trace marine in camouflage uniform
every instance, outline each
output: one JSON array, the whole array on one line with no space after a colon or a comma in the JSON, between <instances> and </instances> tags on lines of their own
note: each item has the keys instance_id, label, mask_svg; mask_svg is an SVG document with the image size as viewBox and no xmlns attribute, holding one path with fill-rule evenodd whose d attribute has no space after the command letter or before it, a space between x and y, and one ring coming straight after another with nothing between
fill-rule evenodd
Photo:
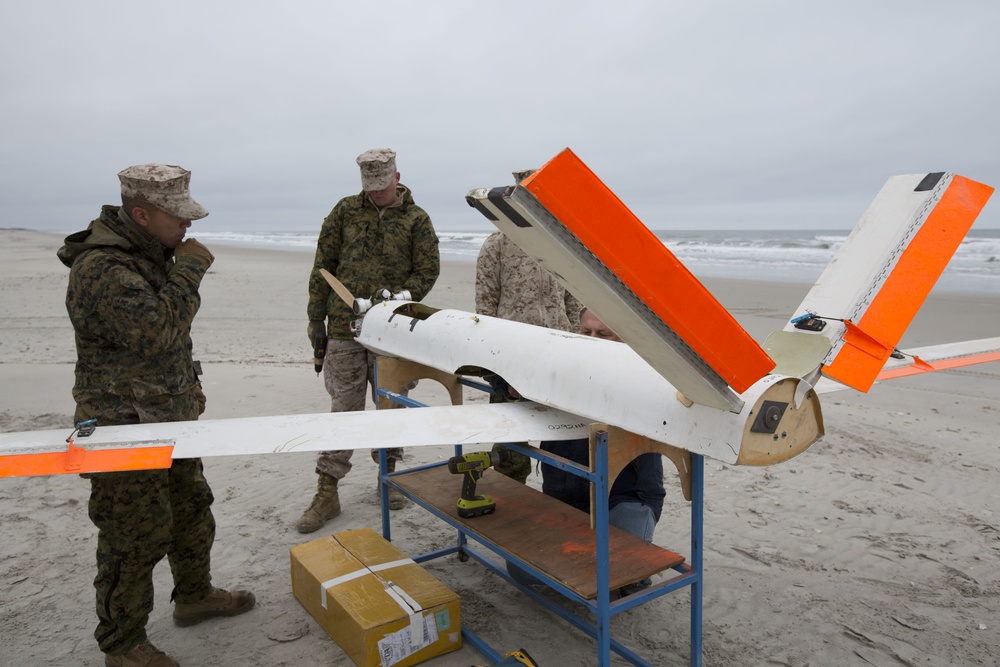
<instances>
[{"instance_id":1,"label":"marine in camouflage uniform","mask_svg":"<svg viewBox=\"0 0 1000 667\"><path fill-rule=\"evenodd\" d=\"M364 152L357 160L362 174L362 191L339 201L324 221L318 239L314 265L309 281L308 334L311 342L318 333L329 337L323 364L325 387L330 395L332 412L364 410L368 384L375 400L373 370L375 355L356 342L350 328L350 321L357 318L320 275L319 269L324 268L339 279L354 296L369 298L382 288L394 293L408 291L412 300L421 300L430 291L440 272L438 240L429 215L416 204L409 189L400 183L393 152L387 148ZM313 532L340 512L336 484L351 468L352 449L320 452L315 468L320 480L317 495L297 526L300 532ZM402 457L402 448L387 449L388 468L391 472ZM396 509L402 506L403 496L391 488L390 507ZM377 450L371 450L372 459L377 461Z\"/></svg>"},{"instance_id":2,"label":"marine in camouflage uniform","mask_svg":"<svg viewBox=\"0 0 1000 667\"><path fill-rule=\"evenodd\" d=\"M86 230L68 236L57 257L71 269L65 304L74 329L78 357L73 391L76 423L96 418L99 425L150 423L197 419L206 401L198 380L199 364L192 359L191 324L200 306L199 285L214 258L206 248L192 239L180 242L191 220L208 215L186 192L190 171L162 165L141 165L120 172L124 200L149 210L134 209L148 224L135 223L123 207L106 205ZM211 586L210 553L215 533L211 490L204 477L200 459L180 459L164 470L84 474L91 482L89 516L99 530L95 586L99 624L94 634L110 665L153 660L149 664L176 664L147 641L145 626L153 604L152 568L167 555L174 581L175 621L192 620L183 614L210 598L228 597L212 615L232 615L253 607L253 594L241 591L229 593ZM158 210L149 200L180 215Z\"/></svg>"},{"instance_id":3,"label":"marine in camouflage uniform","mask_svg":"<svg viewBox=\"0 0 1000 667\"><path fill-rule=\"evenodd\" d=\"M476 313L528 324L565 331L577 331L579 323L579 316L582 304L558 282L552 274L524 252L502 232L497 231L490 235L483 244L477 257L476 278ZM524 483L531 472L531 458L511 450L511 461L494 467L503 474ZM533 171L513 172L519 183ZM504 402L504 396L493 395L490 402ZM499 445L494 445L494 451L506 449Z\"/></svg>"},{"instance_id":4,"label":"marine in camouflage uniform","mask_svg":"<svg viewBox=\"0 0 1000 667\"><path fill-rule=\"evenodd\" d=\"M533 258L525 254L517 245L501 232L497 231L490 235L483 244L478 255L476 271L476 312L481 314L563 331L577 331L582 304L557 281L553 275Z\"/></svg>"}]
</instances>

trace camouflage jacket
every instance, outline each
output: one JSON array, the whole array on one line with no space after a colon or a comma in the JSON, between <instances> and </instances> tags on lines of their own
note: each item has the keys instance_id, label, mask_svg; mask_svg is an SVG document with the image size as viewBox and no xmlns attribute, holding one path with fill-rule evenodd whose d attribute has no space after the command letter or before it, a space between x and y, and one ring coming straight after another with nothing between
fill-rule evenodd
<instances>
[{"instance_id":1,"label":"camouflage jacket","mask_svg":"<svg viewBox=\"0 0 1000 667\"><path fill-rule=\"evenodd\" d=\"M561 285L552 275L535 260L524 253L514 242L498 231L488 237L481 248L477 259L476 282L476 313L559 330L576 332L579 327L580 302Z\"/></svg>"},{"instance_id":2,"label":"camouflage jacket","mask_svg":"<svg viewBox=\"0 0 1000 667\"><path fill-rule=\"evenodd\" d=\"M98 418L102 424L145 423L197 419L199 413L195 390L198 382L190 335L191 323L200 306L199 286L206 270L198 260L186 257L175 261L171 252L131 222L120 218L117 206L104 206L100 215L87 229L68 236L56 255L71 269L65 305L75 330L77 353L76 378L73 395L77 405L75 420Z\"/></svg>"},{"instance_id":3,"label":"camouflage jacket","mask_svg":"<svg viewBox=\"0 0 1000 667\"><path fill-rule=\"evenodd\" d=\"M341 199L324 221L318 239L314 265L309 280L307 314L310 320L327 320L328 337L336 339L352 339L349 324L354 317L351 310L332 290L319 273L319 268L324 268L338 278L355 297L371 298L377 290L385 288L394 293L406 289L415 301L423 299L437 280L440 270L438 240L428 214L415 203L409 190L400 184L397 202L380 211L363 193Z\"/></svg>"}]
</instances>

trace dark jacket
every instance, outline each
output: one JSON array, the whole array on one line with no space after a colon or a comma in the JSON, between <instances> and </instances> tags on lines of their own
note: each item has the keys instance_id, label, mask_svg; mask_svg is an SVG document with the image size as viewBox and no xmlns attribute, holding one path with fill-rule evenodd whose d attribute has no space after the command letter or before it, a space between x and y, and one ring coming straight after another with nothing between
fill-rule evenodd
<instances>
[{"instance_id":1,"label":"dark jacket","mask_svg":"<svg viewBox=\"0 0 1000 667\"><path fill-rule=\"evenodd\" d=\"M654 514L655 520L659 521L665 495L663 476L662 456L658 454L643 454L624 467L613 484L609 496L609 509L623 502L637 502L650 507ZM542 463L543 493L590 513L590 484L586 479ZM585 438L571 441L541 442L541 449L580 464L589 465L589 441Z\"/></svg>"},{"instance_id":2,"label":"dark jacket","mask_svg":"<svg viewBox=\"0 0 1000 667\"><path fill-rule=\"evenodd\" d=\"M57 253L60 260L71 269L65 305L74 328L77 352L76 379L72 394L77 404L76 421L98 417L100 424L146 423L197 419L199 412L195 391L198 381L190 335L191 324L200 306L199 285L207 269L193 256L174 261L170 251L130 221L120 218L118 206L103 206L101 214L86 230L70 235Z\"/></svg>"}]
</instances>

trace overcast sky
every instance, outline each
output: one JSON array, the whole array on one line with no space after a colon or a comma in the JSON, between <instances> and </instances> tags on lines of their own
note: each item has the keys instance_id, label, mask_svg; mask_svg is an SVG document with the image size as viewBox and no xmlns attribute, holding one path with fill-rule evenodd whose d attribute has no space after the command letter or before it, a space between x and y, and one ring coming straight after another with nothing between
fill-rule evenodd
<instances>
[{"instance_id":1,"label":"overcast sky","mask_svg":"<svg viewBox=\"0 0 1000 667\"><path fill-rule=\"evenodd\" d=\"M509 184L512 170L537 167L568 146L651 228L850 229L890 175L948 170L1000 187L1000 2L858 1L821 2L427 1L138 2L6 1L1 4L0 226L69 231L84 228L104 203L118 203L118 170L147 161L181 165L193 171L192 193L212 214L194 226L222 230L315 230L338 199L361 190L355 157L369 147L395 148L403 181L441 229L488 229L490 224L464 202L471 188ZM1000 194L981 214L976 228L1000 228Z\"/></svg>"}]
</instances>

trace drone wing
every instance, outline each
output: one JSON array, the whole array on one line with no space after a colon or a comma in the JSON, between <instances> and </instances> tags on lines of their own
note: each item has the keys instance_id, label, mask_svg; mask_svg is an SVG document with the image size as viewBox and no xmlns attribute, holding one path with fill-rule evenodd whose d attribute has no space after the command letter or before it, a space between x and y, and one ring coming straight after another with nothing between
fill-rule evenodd
<instances>
[{"instance_id":1,"label":"drone wing","mask_svg":"<svg viewBox=\"0 0 1000 667\"><path fill-rule=\"evenodd\" d=\"M383 410L107 426L100 426L89 437L78 437L67 446L67 429L0 434L0 477L23 476L167 468L175 458L352 449L360 441L373 448L380 448L572 439L588 436L588 421L574 415L533 403L505 403L462 406L448 406L401 410Z\"/></svg>"},{"instance_id":2,"label":"drone wing","mask_svg":"<svg viewBox=\"0 0 1000 667\"><path fill-rule=\"evenodd\" d=\"M518 186L472 190L466 200L512 239L520 248L550 270L567 289L615 331L640 356L692 402L738 413L743 403L739 395L773 369L775 363L695 277L572 151L567 148Z\"/></svg>"}]
</instances>

